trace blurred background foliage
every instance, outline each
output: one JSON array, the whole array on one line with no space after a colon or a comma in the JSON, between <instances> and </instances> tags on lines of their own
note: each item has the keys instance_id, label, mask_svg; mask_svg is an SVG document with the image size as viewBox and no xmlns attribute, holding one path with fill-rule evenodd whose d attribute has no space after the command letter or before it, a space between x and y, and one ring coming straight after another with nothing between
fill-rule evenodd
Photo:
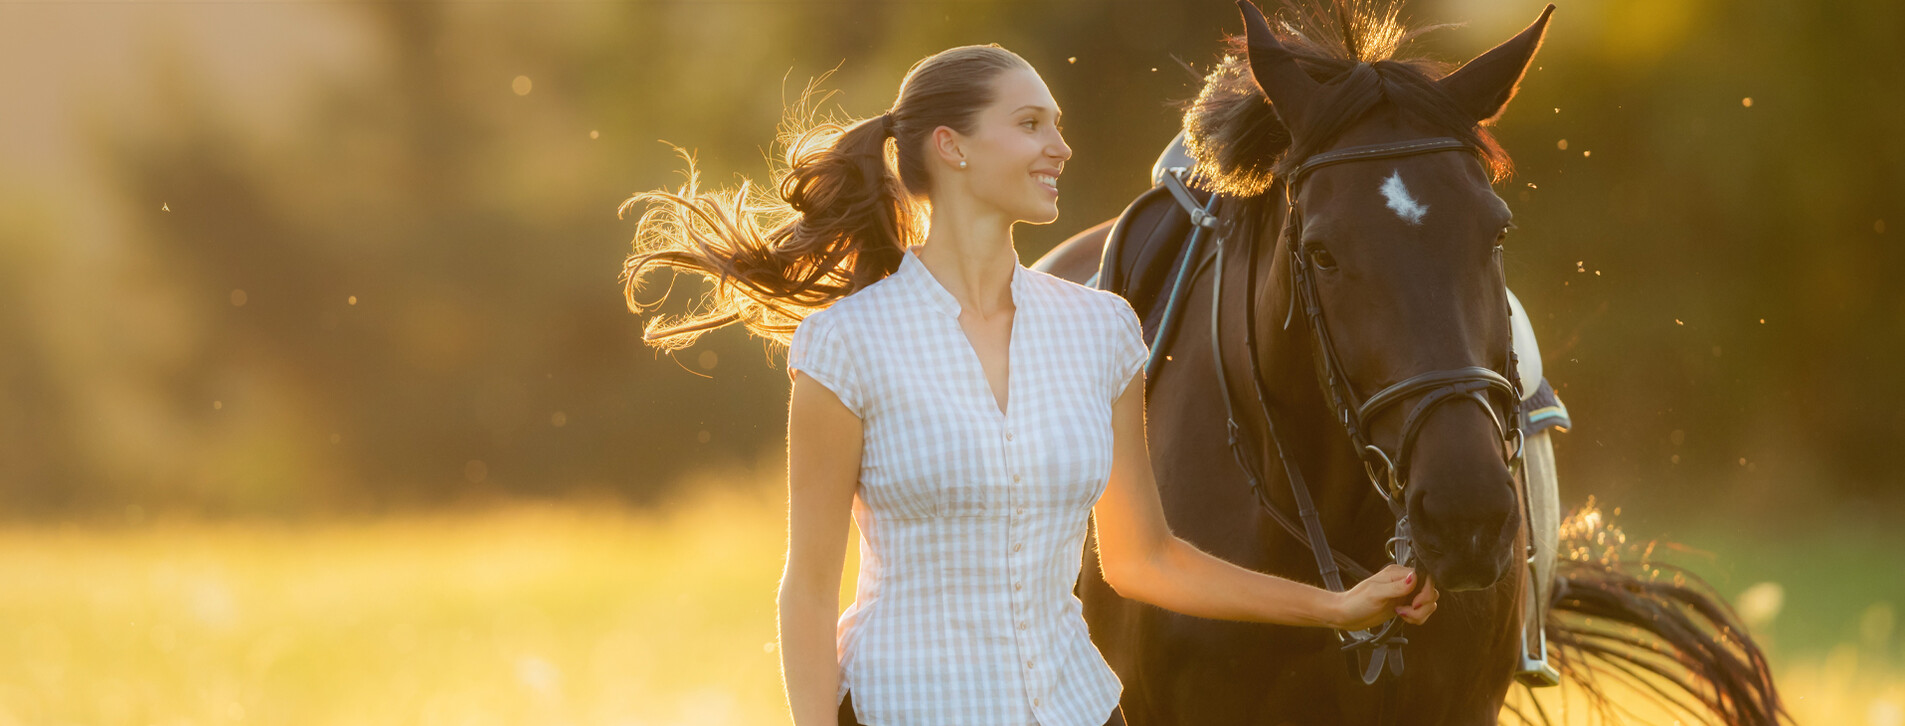
<instances>
[{"instance_id":1,"label":"blurred background foliage","mask_svg":"<svg viewBox=\"0 0 1905 726\"><path fill-rule=\"evenodd\" d=\"M9 518L138 517L161 511L299 517L509 499L597 495L641 506L671 495L695 470L782 455L787 386L782 351L729 329L671 357L644 347L617 280L636 217L615 215L629 194L681 183L673 143L696 151L707 184L764 183L775 123L807 80L831 70L840 110L857 118L884 110L913 60L955 44L998 42L1034 63L1064 108L1073 157L1060 222L1019 228L1020 255L1029 263L1071 234L1113 215L1146 186L1147 168L1178 125L1172 102L1191 95L1220 35L1240 27L1231 2L657 0L648 2L271 2L7 3L0 10L0 97L0 432L0 508ZM1498 190L1515 207L1519 229L1508 244L1511 285L1533 316L1547 370L1578 425L1558 438L1564 492L1669 514L1719 501L1731 515L1838 517L1898 509L1903 380L1894 374L1905 317L1899 285L1904 127L1897 98L1905 8L1886 0L1823 3L1695 0L1560 2L1546 43L1497 130L1518 169ZM1467 22L1420 40L1417 50L1458 63L1509 37L1539 13L1537 1L1421 0L1404 13L1417 23ZM702 283L683 277L668 298L671 313L693 302ZM663 273L639 294L651 302L670 288Z\"/></svg>"}]
</instances>

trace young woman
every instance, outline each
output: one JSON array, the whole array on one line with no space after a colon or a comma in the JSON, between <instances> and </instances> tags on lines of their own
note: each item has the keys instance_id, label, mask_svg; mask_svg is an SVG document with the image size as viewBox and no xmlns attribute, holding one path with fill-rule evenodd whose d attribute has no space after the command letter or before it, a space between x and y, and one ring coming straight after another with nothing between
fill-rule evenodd
<instances>
[{"instance_id":1,"label":"young woman","mask_svg":"<svg viewBox=\"0 0 1905 726\"><path fill-rule=\"evenodd\" d=\"M1164 519L1146 449L1142 371L1147 352L1134 311L1123 298L1023 267L1013 245L1013 225L1056 220L1057 182L1071 153L1058 128L1060 110L1040 76L1020 57L996 45L956 47L921 60L908 72L891 110L847 127L828 123L792 136L777 199L696 192L693 170L683 190L636 195L651 203L624 271L630 305L645 264L693 270L719 280L712 308L668 328L656 320L646 328L651 344L677 348L705 330L739 321L758 334L789 342L789 545L779 596L780 645L786 694L796 725L1121 725L1120 682L1089 639L1075 585L1088 518L1095 517L1104 577L1123 596L1204 618L1358 629L1395 617L1421 624L1435 608L1436 590L1394 565L1340 595L1217 560L1173 535ZM863 533L856 600L836 621L849 513Z\"/></svg>"}]
</instances>

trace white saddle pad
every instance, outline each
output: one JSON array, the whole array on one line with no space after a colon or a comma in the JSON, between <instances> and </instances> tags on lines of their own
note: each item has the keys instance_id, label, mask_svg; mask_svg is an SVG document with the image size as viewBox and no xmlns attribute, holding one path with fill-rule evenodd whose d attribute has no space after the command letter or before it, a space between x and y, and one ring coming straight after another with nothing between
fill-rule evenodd
<instances>
[{"instance_id":1,"label":"white saddle pad","mask_svg":"<svg viewBox=\"0 0 1905 726\"><path fill-rule=\"evenodd\" d=\"M1523 390L1522 420L1526 439L1524 446L1524 481L1535 548L1534 596L1524 604L1524 617L1532 624L1543 623L1552 589L1558 544L1559 498L1552 435L1556 430L1564 431L1572 424L1564 406L1544 378L1542 360L1529 316L1513 293L1509 291L1513 343Z\"/></svg>"}]
</instances>

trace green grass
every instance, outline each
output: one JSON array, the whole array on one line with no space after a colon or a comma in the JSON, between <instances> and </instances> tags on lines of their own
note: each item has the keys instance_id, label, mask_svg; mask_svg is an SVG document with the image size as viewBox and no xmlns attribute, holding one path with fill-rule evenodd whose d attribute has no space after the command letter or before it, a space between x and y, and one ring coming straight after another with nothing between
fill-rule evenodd
<instances>
[{"instance_id":1,"label":"green grass","mask_svg":"<svg viewBox=\"0 0 1905 726\"><path fill-rule=\"evenodd\" d=\"M750 475L740 482L696 482L699 494L654 514L598 505L518 506L479 512L298 524L160 521L118 526L10 527L0 533L0 699L0 724L122 724L787 724L773 643L775 591L784 555L784 501L777 475ZM1905 682L1898 669L1899 639L1889 614L1898 602L1897 541L1866 532L1824 531L1775 543L1703 534L1680 539L1718 551L1716 584L1730 597L1761 581L1782 584L1785 600L1762 624L1785 690L1801 723L1902 726Z\"/></svg>"}]
</instances>

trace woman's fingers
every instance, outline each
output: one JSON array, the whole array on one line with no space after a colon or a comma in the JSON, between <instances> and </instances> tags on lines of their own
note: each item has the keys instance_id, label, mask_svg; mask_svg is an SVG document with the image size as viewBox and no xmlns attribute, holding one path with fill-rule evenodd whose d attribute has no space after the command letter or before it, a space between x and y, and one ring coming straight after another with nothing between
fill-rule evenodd
<instances>
[{"instance_id":1,"label":"woman's fingers","mask_svg":"<svg viewBox=\"0 0 1905 726\"><path fill-rule=\"evenodd\" d=\"M1420 608L1425 605L1435 603L1439 598L1439 593L1433 586L1432 582L1425 580L1422 587L1417 593L1410 605L1413 608Z\"/></svg>"},{"instance_id":2,"label":"woman's fingers","mask_svg":"<svg viewBox=\"0 0 1905 726\"><path fill-rule=\"evenodd\" d=\"M1418 572L1412 568L1391 564L1378 571L1356 588L1379 602L1387 603L1389 610L1406 622L1421 625L1435 609L1439 594L1426 579L1418 582Z\"/></svg>"},{"instance_id":3,"label":"woman's fingers","mask_svg":"<svg viewBox=\"0 0 1905 726\"><path fill-rule=\"evenodd\" d=\"M1437 606L1435 602L1430 602L1420 607L1404 608L1399 608L1399 614L1406 623L1420 625L1433 613Z\"/></svg>"},{"instance_id":4,"label":"woman's fingers","mask_svg":"<svg viewBox=\"0 0 1905 726\"><path fill-rule=\"evenodd\" d=\"M1425 580L1413 599L1408 605L1395 607L1398 616L1408 623L1419 625L1423 623L1436 608L1440 593L1433 587L1432 583Z\"/></svg>"},{"instance_id":5,"label":"woman's fingers","mask_svg":"<svg viewBox=\"0 0 1905 726\"><path fill-rule=\"evenodd\" d=\"M1413 580L1398 580L1392 584L1392 597L1398 600L1406 601L1414 588L1415 584Z\"/></svg>"},{"instance_id":6,"label":"woman's fingers","mask_svg":"<svg viewBox=\"0 0 1905 726\"><path fill-rule=\"evenodd\" d=\"M1405 598L1415 586L1415 574L1413 569L1394 564L1387 566L1370 578L1383 586L1377 590L1389 599Z\"/></svg>"}]
</instances>

